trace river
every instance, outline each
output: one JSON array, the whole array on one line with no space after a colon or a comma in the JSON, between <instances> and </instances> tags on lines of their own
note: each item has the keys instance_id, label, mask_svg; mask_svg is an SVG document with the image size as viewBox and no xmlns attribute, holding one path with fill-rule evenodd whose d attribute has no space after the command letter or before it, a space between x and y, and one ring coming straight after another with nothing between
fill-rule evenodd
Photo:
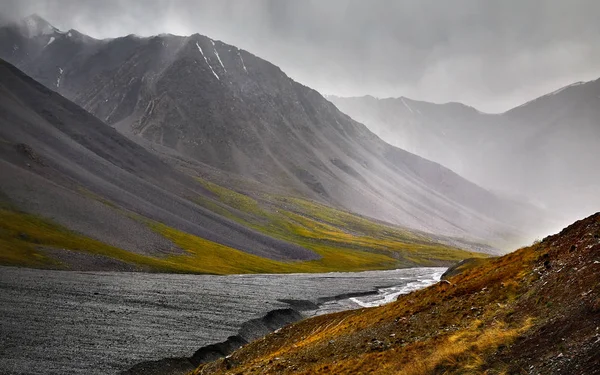
<instances>
[{"instance_id":1,"label":"river","mask_svg":"<svg viewBox=\"0 0 600 375\"><path fill-rule=\"evenodd\" d=\"M190 356L200 347L223 340L236 333L243 322L263 315L270 310L289 307L285 300L308 300L319 304L319 310L306 313L312 315L354 308L373 306L391 301L399 294L435 283L445 268L419 268L351 273L266 275L237 275L225 276L158 274L118 272L85 272L40 270L0 267L0 374L115 374L139 362L170 357ZM371 295L333 299L328 297L374 291Z\"/></svg>"}]
</instances>

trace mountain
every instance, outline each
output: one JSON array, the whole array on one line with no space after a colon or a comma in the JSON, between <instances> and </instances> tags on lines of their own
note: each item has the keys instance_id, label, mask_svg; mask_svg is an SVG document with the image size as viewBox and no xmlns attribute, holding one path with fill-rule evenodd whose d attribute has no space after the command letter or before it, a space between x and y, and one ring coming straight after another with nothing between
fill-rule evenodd
<instances>
[{"instance_id":1,"label":"mountain","mask_svg":"<svg viewBox=\"0 0 600 375\"><path fill-rule=\"evenodd\" d=\"M357 120L365 124L376 134L391 144L434 161L440 162L460 173L468 172L461 168L465 161L465 154L474 153L483 146L483 139L479 139L480 118L485 115L472 108L459 103L435 104L402 97L394 98L380 99L370 96L343 98L345 97L327 96L327 98L341 110ZM470 143L468 148L463 150L465 143Z\"/></svg>"},{"instance_id":2,"label":"mountain","mask_svg":"<svg viewBox=\"0 0 600 375\"><path fill-rule=\"evenodd\" d=\"M95 40L75 31L44 33L33 37L23 34L18 24L0 29L0 56L15 64L41 83L67 97L130 138L176 163L183 159L197 174L209 168L217 174L240 176L268 186L280 187L293 194L381 220L423 231L459 237L468 237L505 247L523 242L531 226L539 220L539 212L519 202L499 197L464 179L447 168L387 144L362 125L341 112L317 92L290 79L278 67L243 50L197 34L187 37L164 35L142 38L133 35L109 40Z\"/></svg>"},{"instance_id":3,"label":"mountain","mask_svg":"<svg viewBox=\"0 0 600 375\"><path fill-rule=\"evenodd\" d=\"M397 301L381 307L360 309L315 317L289 325L232 352L232 347L226 357L199 366L192 374L411 374L558 374L589 375L600 374L600 287L598 283L600 244L600 212L571 225L556 235L550 236L539 243L498 258L488 259L428 288L400 296ZM191 367L194 362L193 358L176 362Z\"/></svg>"},{"instance_id":4,"label":"mountain","mask_svg":"<svg viewBox=\"0 0 600 375\"><path fill-rule=\"evenodd\" d=\"M227 274L257 272L320 272L394 268L421 265L445 265L467 257L481 254L460 250L456 246L490 252L489 247L409 230L371 221L343 211L297 198L275 195L269 191L255 199L177 170L70 101L33 80L11 65L0 59L0 232L0 265L87 270L133 270Z\"/></svg>"},{"instance_id":5,"label":"mountain","mask_svg":"<svg viewBox=\"0 0 600 375\"><path fill-rule=\"evenodd\" d=\"M482 186L489 189L525 199L544 207L563 222L589 214L600 207L600 176L597 172L597 162L600 158L600 105L600 80L572 84L501 114L486 114L459 103L435 104L403 98L378 99L371 97L344 98L328 97L338 108L366 125L385 140L406 150L440 163Z\"/></svg>"},{"instance_id":6,"label":"mountain","mask_svg":"<svg viewBox=\"0 0 600 375\"><path fill-rule=\"evenodd\" d=\"M2 61L0 65L1 76L0 83L0 138L1 172L0 191L10 204L22 210L51 218L54 222L132 253L147 255L173 255L183 253L174 243L152 231L141 219L156 221L208 240L253 254L275 259L317 259L317 255L303 248L270 238L208 211L183 197L188 196L212 197L210 191L191 178L175 170L141 147L127 139L73 103L35 82L12 66Z\"/></svg>"}]
</instances>

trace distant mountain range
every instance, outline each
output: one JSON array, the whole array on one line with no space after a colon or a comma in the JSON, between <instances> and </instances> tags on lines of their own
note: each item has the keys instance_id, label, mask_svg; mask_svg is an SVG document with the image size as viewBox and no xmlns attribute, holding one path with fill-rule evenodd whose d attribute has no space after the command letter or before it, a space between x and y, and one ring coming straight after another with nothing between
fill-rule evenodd
<instances>
[{"instance_id":1,"label":"distant mountain range","mask_svg":"<svg viewBox=\"0 0 600 375\"><path fill-rule=\"evenodd\" d=\"M600 206L600 174L598 170L600 155L600 80L574 83L501 114L487 114L459 103L437 104L401 98L378 99L370 96L350 98L328 97L339 109L365 124L384 140L396 146L442 164L483 187L525 199L544 207L565 223L597 211Z\"/></svg>"},{"instance_id":2,"label":"distant mountain range","mask_svg":"<svg viewBox=\"0 0 600 375\"><path fill-rule=\"evenodd\" d=\"M506 248L523 243L532 228L540 223L541 212L529 205L494 194L470 182L443 166L387 144L361 124L340 111L317 92L292 80L274 65L248 52L198 34L186 37L165 34L146 38L131 35L115 39L97 40L73 30L60 31L38 16L31 16L21 22L0 27L0 57L10 62L47 87L68 98L166 162L189 175L206 176L228 187L252 195L254 183L370 217L406 227L442 235L474 239Z\"/></svg>"}]
</instances>

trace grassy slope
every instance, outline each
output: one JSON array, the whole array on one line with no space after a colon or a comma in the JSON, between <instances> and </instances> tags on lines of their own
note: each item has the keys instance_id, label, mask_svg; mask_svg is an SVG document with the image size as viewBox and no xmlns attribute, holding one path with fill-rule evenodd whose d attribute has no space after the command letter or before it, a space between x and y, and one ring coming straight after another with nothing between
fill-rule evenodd
<instances>
[{"instance_id":1,"label":"grassy slope","mask_svg":"<svg viewBox=\"0 0 600 375\"><path fill-rule=\"evenodd\" d=\"M48 220L16 210L7 205L0 207L0 264L35 267L62 267L59 263L38 251L39 247L61 248L106 256L137 265L142 269L167 272L206 273L219 274L354 271L377 269L385 269L421 265L446 265L461 259L483 255L438 244L419 234L373 222L360 217L319 204L296 198L262 195L261 201L203 180L198 180L215 194L215 199L200 197L190 197L197 203L215 212L277 238L298 244L314 251L321 256L320 260L301 262L280 262L256 256L212 242L140 217L136 217L158 233L172 241L181 248L186 250L188 254L158 258L131 253L72 232ZM86 191L80 193L118 210L116 206Z\"/></svg>"},{"instance_id":2,"label":"grassy slope","mask_svg":"<svg viewBox=\"0 0 600 375\"><path fill-rule=\"evenodd\" d=\"M482 254L464 251L438 243L423 234L377 222L337 209L318 203L299 198L281 196L264 193L255 193L255 198L234 191L204 180L199 180L202 184L215 194L215 198L222 204L217 204L204 198L195 198L197 203L245 225L277 238L298 244L315 251L325 257L329 253L336 256L341 256L345 253L356 251L378 254L391 258L396 267L403 267L421 265L446 265L469 256L484 257Z\"/></svg>"},{"instance_id":3,"label":"grassy slope","mask_svg":"<svg viewBox=\"0 0 600 375\"><path fill-rule=\"evenodd\" d=\"M489 259L451 278L449 283L443 283L400 297L397 302L381 307L343 312L304 320L247 345L228 357L199 367L194 374L408 374L412 375L429 374L600 374L600 366L600 280L600 213L574 224L557 235L547 238L542 242L499 258Z\"/></svg>"}]
</instances>

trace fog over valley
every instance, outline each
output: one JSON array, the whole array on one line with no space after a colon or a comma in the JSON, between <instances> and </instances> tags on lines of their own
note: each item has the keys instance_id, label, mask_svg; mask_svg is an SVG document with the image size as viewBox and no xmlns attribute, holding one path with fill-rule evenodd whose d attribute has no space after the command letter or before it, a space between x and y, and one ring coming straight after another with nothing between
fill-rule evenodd
<instances>
[{"instance_id":1,"label":"fog over valley","mask_svg":"<svg viewBox=\"0 0 600 375\"><path fill-rule=\"evenodd\" d=\"M428 0L375 1L210 0L3 0L0 6L0 373L9 375L48 374L202 375L233 374L531 374L600 375L600 283L600 163L600 2L589 0L456 0L451 2Z\"/></svg>"},{"instance_id":2,"label":"fog over valley","mask_svg":"<svg viewBox=\"0 0 600 375\"><path fill-rule=\"evenodd\" d=\"M250 51L276 64L292 78L325 94L344 112L365 125L387 142L441 164L484 188L546 210L546 219L525 236L530 240L560 228L577 217L592 213L599 204L596 192L598 180L593 173L598 132L592 124L596 114L580 108L562 93L564 101L547 108L538 105L528 117L520 118L518 110L508 111L522 105L528 108L540 97L577 82L600 78L600 48L594 39L600 30L596 22L587 22L599 5L592 1L577 1L571 5L560 1L501 2L462 1L446 6L434 1L379 2L373 5L353 1L309 2L304 3L259 1L250 3L238 1L150 1L142 3L111 0L101 7L92 1L7 1L0 5L3 22L9 23L36 12L60 30L73 29L96 38L115 38L131 34L146 36L164 34L189 35L197 32ZM591 108L595 105L595 92L588 91ZM372 96L372 98L342 100L337 98ZM376 216L394 221L388 213ZM446 105L429 106L429 103L451 103ZM497 116L484 113L504 113Z\"/></svg>"},{"instance_id":3,"label":"fog over valley","mask_svg":"<svg viewBox=\"0 0 600 375\"><path fill-rule=\"evenodd\" d=\"M247 50L279 66L294 79L328 95L345 96L405 97L436 103L461 102L484 112L497 113L505 111L571 83L600 78L600 47L597 42L600 25L595 22L600 6L595 0L563 1L559 0L503 1L458 0L450 3L435 1L388 0L373 2L350 0L310 1L242 1L150 0L146 1L108 0L101 6L94 0L4 0L0 6L0 13L6 18L18 18L38 13L61 30L74 29L96 38L113 38L131 34L146 36L168 33L179 35L203 34Z\"/></svg>"}]
</instances>

